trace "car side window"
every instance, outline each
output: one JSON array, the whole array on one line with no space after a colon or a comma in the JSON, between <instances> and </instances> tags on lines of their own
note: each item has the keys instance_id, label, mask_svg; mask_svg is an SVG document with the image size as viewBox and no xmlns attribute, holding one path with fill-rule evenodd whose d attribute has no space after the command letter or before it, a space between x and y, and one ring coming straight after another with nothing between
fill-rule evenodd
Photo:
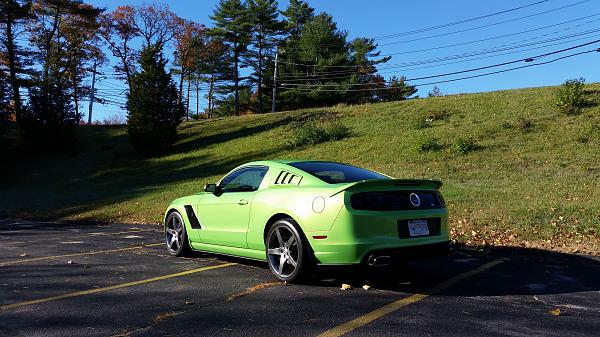
<instances>
[{"instance_id":1,"label":"car side window","mask_svg":"<svg viewBox=\"0 0 600 337\"><path fill-rule=\"evenodd\" d=\"M237 170L228 175L220 181L219 187L222 192L249 192L258 190L261 183L268 170L268 167L262 166L253 166L251 167L245 167Z\"/></svg>"}]
</instances>

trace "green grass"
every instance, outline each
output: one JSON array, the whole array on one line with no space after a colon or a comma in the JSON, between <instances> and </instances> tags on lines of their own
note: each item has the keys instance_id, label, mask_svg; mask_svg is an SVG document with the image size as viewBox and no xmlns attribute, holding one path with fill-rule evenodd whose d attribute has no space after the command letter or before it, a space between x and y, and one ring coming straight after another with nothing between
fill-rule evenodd
<instances>
[{"instance_id":1,"label":"green grass","mask_svg":"<svg viewBox=\"0 0 600 337\"><path fill-rule=\"evenodd\" d=\"M555 87L537 88L431 98L388 103L345 106L184 123L180 129L181 138L170 153L159 157L146 158L136 154L130 146L124 127L81 127L79 149L59 155L16 153L6 155L0 188L0 214L10 217L89 219L128 222L158 223L169 200L199 191L205 183L213 182L236 165L256 159L316 159L346 162L405 178L441 178L445 183L443 191L449 204L454 239L470 244L510 244L600 253L600 107L598 103L600 83L586 86L587 107L578 115L561 115L554 103ZM287 146L295 135L288 125L310 114L325 111L339 115L341 122L350 129L350 138L297 148ZM436 151L419 151L419 142L429 138L442 144ZM468 151L456 151L457 144L471 138L476 146ZM415 127L415 120L425 120L426 127Z\"/></svg>"}]
</instances>

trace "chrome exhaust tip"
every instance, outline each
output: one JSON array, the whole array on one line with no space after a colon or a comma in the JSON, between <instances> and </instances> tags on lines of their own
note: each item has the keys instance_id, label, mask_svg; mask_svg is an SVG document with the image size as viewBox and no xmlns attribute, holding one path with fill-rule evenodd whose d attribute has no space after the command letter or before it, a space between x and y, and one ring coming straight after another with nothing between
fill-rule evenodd
<instances>
[{"instance_id":1,"label":"chrome exhaust tip","mask_svg":"<svg viewBox=\"0 0 600 337\"><path fill-rule=\"evenodd\" d=\"M391 257L389 256L371 256L368 260L368 265L373 266L387 266L389 265L391 261Z\"/></svg>"}]
</instances>

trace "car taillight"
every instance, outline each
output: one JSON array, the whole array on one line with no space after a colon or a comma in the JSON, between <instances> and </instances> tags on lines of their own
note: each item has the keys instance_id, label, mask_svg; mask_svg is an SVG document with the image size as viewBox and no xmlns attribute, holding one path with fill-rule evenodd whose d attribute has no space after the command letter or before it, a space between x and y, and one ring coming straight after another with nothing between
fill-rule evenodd
<instances>
[{"instance_id":1,"label":"car taillight","mask_svg":"<svg viewBox=\"0 0 600 337\"><path fill-rule=\"evenodd\" d=\"M438 191L376 191L374 192L362 192L352 194L350 199L352 208L356 210L383 211L408 210L423 209L441 208L445 207L444 199Z\"/></svg>"}]
</instances>

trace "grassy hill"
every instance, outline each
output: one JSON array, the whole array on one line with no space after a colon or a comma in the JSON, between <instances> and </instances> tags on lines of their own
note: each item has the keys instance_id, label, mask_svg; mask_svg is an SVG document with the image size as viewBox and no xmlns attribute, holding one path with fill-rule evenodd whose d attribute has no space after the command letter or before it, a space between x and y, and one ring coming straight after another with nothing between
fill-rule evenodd
<instances>
[{"instance_id":1,"label":"grassy hill","mask_svg":"<svg viewBox=\"0 0 600 337\"><path fill-rule=\"evenodd\" d=\"M58 155L35 155L19 152L4 156L2 179L0 183L0 214L9 217L88 219L128 222L158 223L168 202L177 197L199 191L205 183L214 182L232 167L251 160L271 158L315 159L341 161L380 171L396 177L412 177L441 178L445 183L443 191L449 204L454 238L465 243L516 245L571 251L600 253L600 84L586 86L589 105L581 114L573 116L560 115L553 103L554 87L515 90L353 106L340 106L272 114L254 115L185 123L180 127L181 138L169 154L153 158L145 158L135 153L129 144L124 127L104 126L81 127L79 149ZM287 145L294 136L294 129L289 127L290 122L317 113L338 115L342 123L351 129L351 136L342 140L291 149ZM470 148L458 143L470 137L475 141L476 150L460 154ZM428 143L433 151L421 151Z\"/></svg>"}]
</instances>

